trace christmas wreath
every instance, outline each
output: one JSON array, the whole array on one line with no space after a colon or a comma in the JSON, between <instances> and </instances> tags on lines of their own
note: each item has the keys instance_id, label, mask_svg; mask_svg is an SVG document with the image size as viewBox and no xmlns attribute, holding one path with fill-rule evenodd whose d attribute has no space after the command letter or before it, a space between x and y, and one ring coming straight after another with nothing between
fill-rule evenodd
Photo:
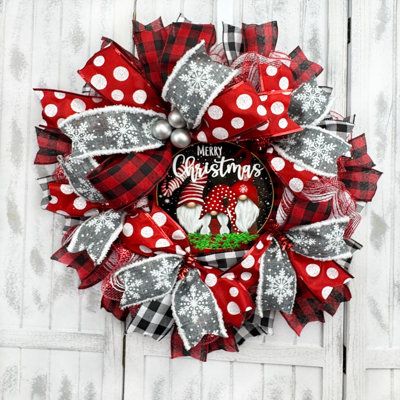
<instances>
[{"instance_id":1,"label":"christmas wreath","mask_svg":"<svg viewBox=\"0 0 400 400\"><path fill-rule=\"evenodd\" d=\"M298 335L309 321L324 321L324 310L333 316L340 304L351 297L347 284L352 277L347 270L353 251L362 247L350 237L359 222L363 204L372 200L380 174L368 154L364 135L353 136L354 118L344 118L330 110L333 98L331 88L318 85L316 78L323 68L308 59L299 46L288 55L275 50L278 34L277 23L243 24L241 28L224 24L222 44L216 44L215 27L211 24L194 24L185 20L164 27L160 18L147 25L133 21L133 36L137 57L105 37L101 47L78 73L86 83L82 94L50 89L35 89L41 100L43 121L36 129L39 147L35 164L56 164L53 174L38 179L43 191L42 208L66 216L62 247L51 257L77 271L82 289L101 283L103 307L125 323L129 332L140 332L159 340L171 332L171 357L187 355L204 360L212 350L236 351L247 337L271 333L275 312L279 311Z\"/></svg>"}]
</instances>

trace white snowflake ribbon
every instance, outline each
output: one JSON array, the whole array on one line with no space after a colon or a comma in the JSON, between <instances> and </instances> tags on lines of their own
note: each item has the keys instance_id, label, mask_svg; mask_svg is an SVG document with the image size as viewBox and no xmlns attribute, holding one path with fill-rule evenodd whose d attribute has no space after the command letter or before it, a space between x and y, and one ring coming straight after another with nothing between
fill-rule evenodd
<instances>
[{"instance_id":1,"label":"white snowflake ribbon","mask_svg":"<svg viewBox=\"0 0 400 400\"><path fill-rule=\"evenodd\" d=\"M313 126L305 126L303 130L292 134L284 139L274 141L273 146L277 153L286 159L309 171L322 176L333 177L337 175L337 160L340 156L344 155L350 150L351 146L345 141L338 136L333 134L329 131Z\"/></svg>"},{"instance_id":2,"label":"white snowflake ribbon","mask_svg":"<svg viewBox=\"0 0 400 400\"><path fill-rule=\"evenodd\" d=\"M105 155L118 154L133 152L141 152L162 146L163 142L155 138L152 134L151 129L153 124L160 119L165 118L164 114L153 112L155 111L131 107L117 105L94 109L75 114L67 118L59 125L62 132L70 138L72 142L72 150L71 157L76 158L82 158Z\"/></svg>"},{"instance_id":3,"label":"white snowflake ribbon","mask_svg":"<svg viewBox=\"0 0 400 400\"><path fill-rule=\"evenodd\" d=\"M67 248L68 252L74 253L86 250L91 259L93 260L96 265L100 264L105 258L112 244L117 238L122 230L125 216L125 213L111 210L107 211L92 217L81 224L73 233Z\"/></svg>"},{"instance_id":4,"label":"white snowflake ribbon","mask_svg":"<svg viewBox=\"0 0 400 400\"><path fill-rule=\"evenodd\" d=\"M286 234L293 244L292 250L300 254L316 260L325 261L350 258L352 255L344 239L344 233L349 222L348 216L343 218L331 219L307 225L298 226L289 230Z\"/></svg>"}]
</instances>

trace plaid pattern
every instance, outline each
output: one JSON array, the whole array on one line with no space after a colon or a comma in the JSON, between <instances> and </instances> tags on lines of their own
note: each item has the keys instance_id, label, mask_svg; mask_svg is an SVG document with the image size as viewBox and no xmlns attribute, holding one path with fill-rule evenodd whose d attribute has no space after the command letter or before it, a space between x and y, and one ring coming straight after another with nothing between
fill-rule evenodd
<instances>
[{"instance_id":1,"label":"plaid pattern","mask_svg":"<svg viewBox=\"0 0 400 400\"><path fill-rule=\"evenodd\" d=\"M101 302L101 307L103 308L107 311L111 313L118 319L124 322L129 314L129 311L124 309L124 310L120 308L119 303L119 302L108 298L103 296Z\"/></svg>"},{"instance_id":2,"label":"plaid pattern","mask_svg":"<svg viewBox=\"0 0 400 400\"><path fill-rule=\"evenodd\" d=\"M353 254L357 251L361 249L363 246L359 243L356 241L352 239L345 239L347 245L348 245L351 252ZM347 270L349 269L352 259L352 257L349 257L351 258L340 260L336 260L336 263L343 268Z\"/></svg>"},{"instance_id":3,"label":"plaid pattern","mask_svg":"<svg viewBox=\"0 0 400 400\"><path fill-rule=\"evenodd\" d=\"M45 210L47 206L50 200L50 198L49 183L54 181L54 177L52 175L46 176L38 178L37 180L42 191L41 208Z\"/></svg>"},{"instance_id":4,"label":"plaid pattern","mask_svg":"<svg viewBox=\"0 0 400 400\"><path fill-rule=\"evenodd\" d=\"M318 64L308 60L304 53L298 45L289 55L291 62L290 67L293 73L296 85L299 86L304 83L319 75L324 69Z\"/></svg>"},{"instance_id":5,"label":"plaid pattern","mask_svg":"<svg viewBox=\"0 0 400 400\"><path fill-rule=\"evenodd\" d=\"M150 301L143 304L137 309L135 313L128 315L126 326L127 333L135 332L139 332L154 339L159 340L166 336L171 329L174 323L171 307L171 294L167 294L163 299Z\"/></svg>"},{"instance_id":6,"label":"plaid pattern","mask_svg":"<svg viewBox=\"0 0 400 400\"><path fill-rule=\"evenodd\" d=\"M64 234L68 232L70 229L75 227L81 223L82 221L82 219L80 218L76 218L65 216L64 221L64 225L62 231Z\"/></svg>"},{"instance_id":7,"label":"plaid pattern","mask_svg":"<svg viewBox=\"0 0 400 400\"><path fill-rule=\"evenodd\" d=\"M218 253L204 255L196 257L200 264L207 265L218 268L224 271L230 268L234 265L238 263L243 256L244 256L245 252L243 249L238 251L234 251Z\"/></svg>"},{"instance_id":8,"label":"plaid pattern","mask_svg":"<svg viewBox=\"0 0 400 400\"><path fill-rule=\"evenodd\" d=\"M270 52L275 50L276 45L278 37L278 26L276 21L272 21L267 23L258 25L256 24L242 24L243 44L244 52L255 52L264 56L268 56Z\"/></svg>"},{"instance_id":9,"label":"plaid pattern","mask_svg":"<svg viewBox=\"0 0 400 400\"><path fill-rule=\"evenodd\" d=\"M183 22L177 22L172 24L170 29L160 61L161 65L161 76L164 83L171 72L176 63L184 54L188 50L196 45L202 40L204 39L207 52L215 42L216 38L215 26L211 24L195 24Z\"/></svg>"},{"instance_id":10,"label":"plaid pattern","mask_svg":"<svg viewBox=\"0 0 400 400\"><path fill-rule=\"evenodd\" d=\"M377 183L382 173L373 168L375 165L370 156L368 155L365 135L363 134L349 141L352 146L351 153L351 157L341 157L338 162L339 170L338 177L345 185L348 190L351 194L353 198L359 201L367 202L371 201L375 194L377 189Z\"/></svg>"},{"instance_id":11,"label":"plaid pattern","mask_svg":"<svg viewBox=\"0 0 400 400\"><path fill-rule=\"evenodd\" d=\"M172 150L170 144L159 149L147 151L143 153L131 153L127 155L115 156L111 156L88 175L88 178L96 189L100 191L107 200L111 208L117 209L127 206L136 200L148 194L165 176L172 162Z\"/></svg>"},{"instance_id":12,"label":"plaid pattern","mask_svg":"<svg viewBox=\"0 0 400 400\"><path fill-rule=\"evenodd\" d=\"M53 129L40 127L36 127L37 143L38 143L39 149L36 155L34 163L37 164L53 164L57 162L57 156L70 154L71 150L71 140L60 131L57 129Z\"/></svg>"},{"instance_id":13,"label":"plaid pattern","mask_svg":"<svg viewBox=\"0 0 400 400\"><path fill-rule=\"evenodd\" d=\"M243 40L242 29L238 27L225 23L223 23L223 28L222 41L224 48L227 60L228 60L228 65L232 65L230 64L243 53Z\"/></svg>"},{"instance_id":14,"label":"plaid pattern","mask_svg":"<svg viewBox=\"0 0 400 400\"><path fill-rule=\"evenodd\" d=\"M133 29L133 33L134 33L146 30L147 31L151 31L160 29L164 27L163 22L161 17L158 17L158 18L151 22L147 24L143 24L136 20L133 20L132 23Z\"/></svg>"},{"instance_id":15,"label":"plaid pattern","mask_svg":"<svg viewBox=\"0 0 400 400\"><path fill-rule=\"evenodd\" d=\"M269 314L266 316L261 318L261 317L255 314L247 320L245 322L239 329L235 330L235 339L237 344L240 345L244 343L248 338L258 336L262 334L273 335L273 326L275 315L275 311L269 311Z\"/></svg>"},{"instance_id":16,"label":"plaid pattern","mask_svg":"<svg viewBox=\"0 0 400 400\"><path fill-rule=\"evenodd\" d=\"M335 133L336 134L344 140L347 141L348 139L351 135L353 131L354 125L353 123L343 120L336 120L332 118L326 118L318 125L322 128L330 131Z\"/></svg>"},{"instance_id":17,"label":"plaid pattern","mask_svg":"<svg viewBox=\"0 0 400 400\"><path fill-rule=\"evenodd\" d=\"M188 19L181 13L180 13L176 21L177 22L185 22L189 23L192 21Z\"/></svg>"}]
</instances>

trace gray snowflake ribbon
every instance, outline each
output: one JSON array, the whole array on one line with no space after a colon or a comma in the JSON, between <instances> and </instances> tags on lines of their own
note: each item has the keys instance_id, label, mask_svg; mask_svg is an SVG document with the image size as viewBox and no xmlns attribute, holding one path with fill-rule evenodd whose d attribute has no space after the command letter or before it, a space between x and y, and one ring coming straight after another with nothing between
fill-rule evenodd
<instances>
[{"instance_id":1,"label":"gray snowflake ribbon","mask_svg":"<svg viewBox=\"0 0 400 400\"><path fill-rule=\"evenodd\" d=\"M70 138L72 142L72 148L71 157L76 158L85 158L91 156L96 156L116 154L132 152L140 152L160 147L164 143L152 136L151 129L155 122L165 117L165 115L151 110L146 110L132 107L116 105L85 111L81 113L75 114L66 119L60 126L61 131Z\"/></svg>"},{"instance_id":2,"label":"gray snowflake ribbon","mask_svg":"<svg viewBox=\"0 0 400 400\"><path fill-rule=\"evenodd\" d=\"M342 217L344 218L332 219L312 224L291 228L286 234L293 244L292 250L300 254L316 260L326 261L330 260L345 259L351 257L351 253L349 248L344 239L344 233L349 221L349 217Z\"/></svg>"},{"instance_id":3,"label":"gray snowflake ribbon","mask_svg":"<svg viewBox=\"0 0 400 400\"><path fill-rule=\"evenodd\" d=\"M162 254L157 256L144 259L126 266L114 275L124 289L120 305L125 308L164 298L167 294L172 293L172 312L185 348L188 350L197 344L205 334L210 334L227 337L221 311L218 306L213 294L206 284L201 280L199 272L191 268L182 280L177 281L179 271L184 262L184 258L178 255Z\"/></svg>"},{"instance_id":4,"label":"gray snowflake ribbon","mask_svg":"<svg viewBox=\"0 0 400 400\"><path fill-rule=\"evenodd\" d=\"M293 91L288 111L290 118L300 125L316 125L326 116L330 109L332 101L332 88L328 87L319 87L315 78L310 81L305 83L295 90Z\"/></svg>"},{"instance_id":5,"label":"gray snowflake ribbon","mask_svg":"<svg viewBox=\"0 0 400 400\"><path fill-rule=\"evenodd\" d=\"M90 157L83 159L71 158L65 159L59 155L58 160L71 186L77 194L93 202L105 202L105 198L103 196L92 184L87 178L88 173L97 167L98 163L94 159Z\"/></svg>"},{"instance_id":6,"label":"gray snowflake ribbon","mask_svg":"<svg viewBox=\"0 0 400 400\"><path fill-rule=\"evenodd\" d=\"M302 131L294 133L284 139L278 140L273 142L273 146L277 153L288 160L295 163L309 171L322 176L332 177L337 175L337 159L341 156L345 154L350 150L351 146L341 138L324 129L307 125Z\"/></svg>"},{"instance_id":7,"label":"gray snowflake ribbon","mask_svg":"<svg viewBox=\"0 0 400 400\"><path fill-rule=\"evenodd\" d=\"M93 260L96 265L100 264L105 258L113 242L115 241L122 230L125 216L125 213L111 210L99 214L83 222L73 233L67 248L68 252L74 253L86 250L91 259Z\"/></svg>"},{"instance_id":8,"label":"gray snowflake ribbon","mask_svg":"<svg viewBox=\"0 0 400 400\"><path fill-rule=\"evenodd\" d=\"M177 62L171 74L168 78L163 88L162 95L163 99L169 102L181 112L189 128L194 128L198 126L204 114L209 106L212 102L237 73L237 71L216 62L211 59L206 53L204 41L201 42L191 49L187 51L183 57Z\"/></svg>"},{"instance_id":9,"label":"gray snowflake ribbon","mask_svg":"<svg viewBox=\"0 0 400 400\"><path fill-rule=\"evenodd\" d=\"M262 256L260 260L260 277L257 290L257 311L261 318L270 310L286 312L291 314L294 303L296 294L296 283L297 281L296 274L288 257L286 251L282 250L277 240L273 238L271 244Z\"/></svg>"}]
</instances>

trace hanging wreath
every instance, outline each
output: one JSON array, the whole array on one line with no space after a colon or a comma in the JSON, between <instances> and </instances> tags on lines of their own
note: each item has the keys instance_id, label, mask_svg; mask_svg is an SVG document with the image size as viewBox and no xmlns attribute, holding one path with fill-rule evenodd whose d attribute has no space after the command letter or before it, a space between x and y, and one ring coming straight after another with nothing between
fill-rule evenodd
<instances>
[{"instance_id":1,"label":"hanging wreath","mask_svg":"<svg viewBox=\"0 0 400 400\"><path fill-rule=\"evenodd\" d=\"M209 352L219 349L234 351L251 335L271 334L275 311L279 311L298 335L309 321L324 321L324 311L333 315L340 304L351 297L347 284L352 278L347 269L353 252L361 246L350 237L359 222L361 205L372 200L380 176L367 152L365 135L353 136L353 118L343 118L331 111L332 89L318 85L316 78L323 68L306 58L299 46L288 55L275 50L278 29L276 22L238 27L224 24L223 44L215 44L215 27L210 24L193 24L187 20L164 27L161 18L145 26L134 20L133 26L136 57L111 40L104 39L101 47L78 72L85 81L84 94L37 88L43 108L43 122L36 128L39 147L35 164L57 164L53 174L39 179L44 195L41 207L66 217L62 247L51 258L76 269L83 289L102 282L102 307L126 322L128 331L139 332L159 340L171 332L171 357L188 355L205 361Z\"/></svg>"}]
</instances>

